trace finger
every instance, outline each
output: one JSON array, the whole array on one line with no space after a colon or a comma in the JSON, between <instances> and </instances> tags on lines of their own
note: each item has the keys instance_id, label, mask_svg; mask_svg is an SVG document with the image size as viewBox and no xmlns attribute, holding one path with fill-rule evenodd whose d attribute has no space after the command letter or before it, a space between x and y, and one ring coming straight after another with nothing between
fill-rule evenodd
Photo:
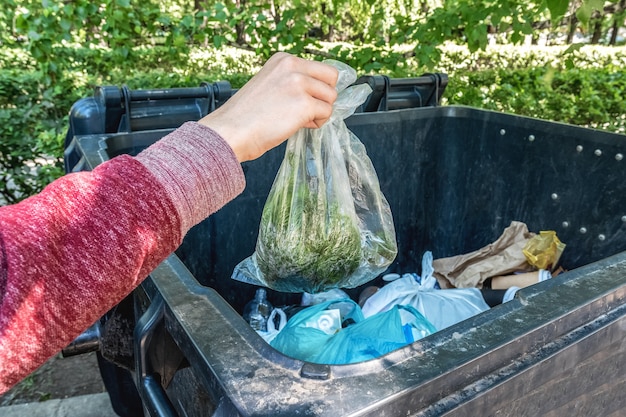
<instances>
[{"instance_id":1,"label":"finger","mask_svg":"<svg viewBox=\"0 0 626 417\"><path fill-rule=\"evenodd\" d=\"M322 127L329 119L327 118L325 119L318 119L311 121L305 125L303 126L306 128L313 129L317 129Z\"/></svg>"},{"instance_id":2,"label":"finger","mask_svg":"<svg viewBox=\"0 0 626 417\"><path fill-rule=\"evenodd\" d=\"M307 67L306 74L327 84L333 88L335 87L337 82L339 73L337 69L327 64L321 62L315 61L307 61Z\"/></svg>"},{"instance_id":3,"label":"finger","mask_svg":"<svg viewBox=\"0 0 626 417\"><path fill-rule=\"evenodd\" d=\"M328 121L331 116L333 107L327 102L315 99L313 99L310 104L310 111L308 121L302 126L309 128L318 128Z\"/></svg>"},{"instance_id":4,"label":"finger","mask_svg":"<svg viewBox=\"0 0 626 417\"><path fill-rule=\"evenodd\" d=\"M332 105L335 101L337 97L337 92L335 88L329 84L321 80L317 79L309 79L306 88L306 93L312 97L318 100L328 103Z\"/></svg>"},{"instance_id":5,"label":"finger","mask_svg":"<svg viewBox=\"0 0 626 417\"><path fill-rule=\"evenodd\" d=\"M273 55L266 64L266 68L282 66L287 72L298 72L320 80L325 82L333 87L336 85L339 73L337 69L332 66L322 62L309 60L294 56L284 52L280 52Z\"/></svg>"}]
</instances>

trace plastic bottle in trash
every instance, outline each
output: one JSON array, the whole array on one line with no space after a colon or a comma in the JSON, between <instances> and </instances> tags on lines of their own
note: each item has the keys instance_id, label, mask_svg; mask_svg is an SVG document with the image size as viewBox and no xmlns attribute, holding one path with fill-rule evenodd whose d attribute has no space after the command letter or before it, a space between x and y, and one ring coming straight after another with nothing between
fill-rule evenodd
<instances>
[{"instance_id":1,"label":"plastic bottle in trash","mask_svg":"<svg viewBox=\"0 0 626 417\"><path fill-rule=\"evenodd\" d=\"M258 288L254 299L248 302L244 308L243 317L255 331L267 331L267 321L273 309L273 307L267 299L266 289Z\"/></svg>"}]
</instances>

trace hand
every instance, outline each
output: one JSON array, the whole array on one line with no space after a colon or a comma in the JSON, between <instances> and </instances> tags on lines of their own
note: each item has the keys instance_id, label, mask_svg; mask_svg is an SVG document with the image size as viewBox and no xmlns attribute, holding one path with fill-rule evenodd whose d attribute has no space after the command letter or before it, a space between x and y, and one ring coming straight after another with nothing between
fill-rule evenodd
<instances>
[{"instance_id":1,"label":"hand","mask_svg":"<svg viewBox=\"0 0 626 417\"><path fill-rule=\"evenodd\" d=\"M259 72L232 97L219 108L203 118L199 122L210 127L222 136L232 148L240 162L255 159L281 143L301 128L319 128L329 119L337 93L335 89L338 73L335 68L319 62L306 60L284 53L277 53L269 59Z\"/></svg>"}]
</instances>

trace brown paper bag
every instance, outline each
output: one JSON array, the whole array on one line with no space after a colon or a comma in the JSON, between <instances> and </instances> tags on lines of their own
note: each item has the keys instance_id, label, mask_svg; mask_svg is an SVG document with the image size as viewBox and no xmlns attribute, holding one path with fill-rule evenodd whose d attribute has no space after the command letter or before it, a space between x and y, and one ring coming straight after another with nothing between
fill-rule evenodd
<instances>
[{"instance_id":1,"label":"brown paper bag","mask_svg":"<svg viewBox=\"0 0 626 417\"><path fill-rule=\"evenodd\" d=\"M529 272L536 269L529 264L523 252L525 245L536 233L529 232L526 224L521 222L513 221L496 241L471 253L433 260L434 275L442 288L464 288L475 287L482 288L483 282L491 277L510 274L516 272Z\"/></svg>"}]
</instances>

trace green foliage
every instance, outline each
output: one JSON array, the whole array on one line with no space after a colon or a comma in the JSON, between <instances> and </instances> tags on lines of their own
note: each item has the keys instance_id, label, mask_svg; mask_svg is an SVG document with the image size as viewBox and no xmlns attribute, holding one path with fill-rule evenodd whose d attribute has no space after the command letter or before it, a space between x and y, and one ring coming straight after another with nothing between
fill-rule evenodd
<instances>
[{"instance_id":1,"label":"green foliage","mask_svg":"<svg viewBox=\"0 0 626 417\"><path fill-rule=\"evenodd\" d=\"M598 11L602 11L604 7L605 1L603 0L584 0L581 5L576 12L576 16L583 26L587 26L592 16L593 12Z\"/></svg>"},{"instance_id":2,"label":"green foliage","mask_svg":"<svg viewBox=\"0 0 626 417\"><path fill-rule=\"evenodd\" d=\"M564 16L567 11L569 4L569 0L547 0L547 6L550 12L550 15L553 22L554 23Z\"/></svg>"},{"instance_id":3,"label":"green foliage","mask_svg":"<svg viewBox=\"0 0 626 417\"><path fill-rule=\"evenodd\" d=\"M57 97L65 93L60 86L53 88L44 88L37 73L27 73L17 70L0 70L0 152L0 197L7 203L13 203L38 191L46 184L62 173L59 149L62 144L62 138L59 134L59 127L64 118L55 105ZM35 136L39 138L35 143L30 139Z\"/></svg>"},{"instance_id":4,"label":"green foliage","mask_svg":"<svg viewBox=\"0 0 626 417\"><path fill-rule=\"evenodd\" d=\"M622 48L597 46L587 46L580 44L567 47L539 47L534 45L513 47L507 46L491 46L483 50L472 52L466 47L453 44L445 44L442 49L443 53L436 67L436 71L454 74L458 71L472 70L477 71L492 69L523 69L539 67L553 67L560 70L579 68L586 69L611 67L626 67L626 49Z\"/></svg>"},{"instance_id":5,"label":"green foliage","mask_svg":"<svg viewBox=\"0 0 626 417\"><path fill-rule=\"evenodd\" d=\"M8 0L11 11L1 15L5 26L10 26L9 36L3 36L3 43L21 43L45 75L44 81L48 84L55 82L75 64L62 53L65 49L79 45L87 50L108 48L108 65L114 67L131 65L140 58L134 55L140 51L139 47L159 43L168 48L161 51L164 57L173 60L183 60L189 50L188 36L190 36L193 19L187 14L174 20L173 15L163 13L163 4L155 1L119 0L107 0L97 3L86 0L77 0L66 2L22 0Z\"/></svg>"},{"instance_id":6,"label":"green foliage","mask_svg":"<svg viewBox=\"0 0 626 417\"><path fill-rule=\"evenodd\" d=\"M409 38L418 42L414 51L418 60L425 65L431 67L440 59L440 50L437 46L441 45L447 40L458 37L464 40L471 52L487 47L488 37L488 28L491 27L502 32L508 32L510 41L514 43L519 43L523 40L525 35L532 33L532 24L535 18L543 12L543 3L525 2L510 0L495 2L485 2L477 7L476 2L461 0L457 1L444 1L442 6L434 9L424 23L416 26L409 32Z\"/></svg>"},{"instance_id":7,"label":"green foliage","mask_svg":"<svg viewBox=\"0 0 626 417\"><path fill-rule=\"evenodd\" d=\"M264 208L259 234L259 246L262 250L257 251L256 259L266 282L272 287L292 285L296 288L304 288L312 292L335 285L342 279L352 274L359 266L362 254L360 233L355 219L345 214L337 202L327 202L317 189L304 181L299 184L288 183L277 192L271 192ZM294 180L295 176L286 179ZM298 196L292 196L293 191Z\"/></svg>"},{"instance_id":8,"label":"green foliage","mask_svg":"<svg viewBox=\"0 0 626 417\"><path fill-rule=\"evenodd\" d=\"M600 68L577 68L566 71L558 71L551 67L521 68L511 70L502 68L485 70L478 72L465 72L457 77L452 77L445 94L447 104L459 104L550 120L626 133L626 76L620 67L608 67Z\"/></svg>"},{"instance_id":9,"label":"green foliage","mask_svg":"<svg viewBox=\"0 0 626 417\"><path fill-rule=\"evenodd\" d=\"M92 93L94 85L127 85L133 89L198 85L204 81L228 80L238 88L278 49L309 58L336 58L364 73L386 74L395 77L409 77L428 71L448 72L451 80L446 96L449 103L462 102L478 106L619 130L624 128L623 80L615 69L626 67L623 50L574 46L567 48L510 47L540 33L562 34L564 24L574 12L584 33L598 19L604 19L603 30L623 26L626 13L621 2L593 0L572 1L470 0L215 0L203 2L116 0L88 1L6 0L0 14L0 198L11 203L40 190L47 182L61 174L60 165L69 109L73 102ZM538 29L546 19L552 19L549 29ZM506 44L501 49L488 46L495 41Z\"/></svg>"},{"instance_id":10,"label":"green foliage","mask_svg":"<svg viewBox=\"0 0 626 417\"><path fill-rule=\"evenodd\" d=\"M13 203L40 191L46 184L63 174L62 163L64 141L68 126L68 114L72 104L80 98L90 96L97 85L128 85L131 89L198 86L203 82L227 80L235 87L241 87L260 66L260 59L252 53L230 49L217 50L213 49L191 51L187 56L184 65L168 59L167 46L155 46L151 48L134 48L131 60L121 63L116 62L116 53L108 47L85 48L75 45L62 45L54 48L54 55L66 63L63 72L57 73L56 81L50 85L49 74L40 68L28 52L18 48L0 48L0 159L0 204Z\"/></svg>"},{"instance_id":11,"label":"green foliage","mask_svg":"<svg viewBox=\"0 0 626 417\"><path fill-rule=\"evenodd\" d=\"M238 46L253 51L258 55L267 58L277 51L286 51L297 54L302 52L309 46L315 44L315 40L306 36L310 23L308 19L311 13L315 13L314 7L300 1L288 2L278 1L271 3L261 0L249 0L245 2L236 1L216 2L206 9L199 12L195 15L197 21L195 35L195 40L208 40L217 48L227 45Z\"/></svg>"}]
</instances>

